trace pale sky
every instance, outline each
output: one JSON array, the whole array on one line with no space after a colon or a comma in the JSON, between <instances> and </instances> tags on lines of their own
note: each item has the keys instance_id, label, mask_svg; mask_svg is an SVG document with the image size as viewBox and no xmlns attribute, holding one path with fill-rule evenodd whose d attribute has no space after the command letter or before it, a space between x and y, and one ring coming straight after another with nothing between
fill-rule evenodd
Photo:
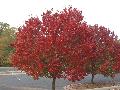
<instances>
[{"instance_id":1,"label":"pale sky","mask_svg":"<svg viewBox=\"0 0 120 90\"><path fill-rule=\"evenodd\" d=\"M19 26L24 24L24 21L31 17L32 16L36 16L40 17L43 12L43 11L50 10L52 7L55 10L61 10L70 5L72 5L73 8L77 8L83 12L84 19L87 23L92 25L97 24L102 25L110 29L110 30L115 32L119 37L120 38L120 4L120 0L0 0L0 22L5 22L11 25L12 26L19 27Z\"/></svg>"}]
</instances>

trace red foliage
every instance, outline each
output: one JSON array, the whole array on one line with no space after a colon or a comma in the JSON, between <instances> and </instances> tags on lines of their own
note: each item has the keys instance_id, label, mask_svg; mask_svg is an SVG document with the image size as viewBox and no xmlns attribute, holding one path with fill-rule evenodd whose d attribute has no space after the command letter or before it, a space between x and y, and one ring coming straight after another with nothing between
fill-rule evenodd
<instances>
[{"instance_id":1,"label":"red foliage","mask_svg":"<svg viewBox=\"0 0 120 90\"><path fill-rule=\"evenodd\" d=\"M110 66L116 70L120 67L115 67L115 63L112 62L116 61L120 61L119 56L120 58L120 51L116 50L120 46L117 42L116 44L117 39L114 34L114 33L104 27L98 27L97 25L93 26L88 26L85 22L81 21L83 20L83 16L81 15L81 11L77 10L78 9L73 9L70 7L69 9L65 9L61 12L57 12L53 14L52 11L48 11L42 15L42 19L40 22L39 18L31 18L27 21L26 21L24 26L21 27L17 33L16 39L13 46L14 46L15 50L15 51L11 57L13 66L17 67L19 69L24 71L29 75L33 76L35 80L36 79L40 78L38 77L58 78L66 78L73 81L80 80L87 74L92 73L97 74L95 73L99 72L103 73L108 67L103 67L106 65L106 61L110 63L109 67Z\"/></svg>"},{"instance_id":2,"label":"red foliage","mask_svg":"<svg viewBox=\"0 0 120 90\"><path fill-rule=\"evenodd\" d=\"M66 77L66 73L65 75L66 70L69 70L68 66L70 66L68 62L76 64L76 61L78 61L80 57L79 56L80 51L77 51L77 47L81 46L80 45L76 45L83 42L86 42L82 38L83 34L85 35L87 30L87 28L85 32L84 31L84 28L88 27L87 26L85 23L81 24L83 17L81 14L81 11L80 11L76 9L68 8L70 9L65 9L61 12L60 13L58 12L54 14L52 14L52 11L48 11L42 15L42 21L39 20L39 18L31 18L27 21L26 21L24 26L21 27L17 33L16 40L14 43L15 52L13 53L12 58L12 64L19 69L24 71L28 74L34 77L34 79L38 79L39 76L43 76L53 78L55 77L56 78ZM78 63L82 65L83 61L81 61ZM82 69L78 71L83 73ZM79 30L83 31L82 33L79 33L81 31ZM77 52L79 53L75 53L75 49ZM81 39L82 41L79 40L80 37ZM77 43L75 46L76 41ZM75 34L77 34L78 32L78 35ZM81 35L82 35L82 36L78 36Z\"/></svg>"},{"instance_id":3,"label":"red foliage","mask_svg":"<svg viewBox=\"0 0 120 90\"><path fill-rule=\"evenodd\" d=\"M117 70L116 70L112 67L117 65L115 64L118 63L119 59L120 61L120 58L118 58L120 55L120 42L119 44L118 39L116 35L108 29L102 26L98 27L100 26L96 25L94 26L90 26L91 29L93 29L95 34L94 33L94 37L93 40L95 45L94 50L92 53L93 54L93 58L91 58L92 62L94 62L95 65L92 65L93 70L94 71L90 73L93 73L98 74L96 73L101 73L108 76L111 75L115 74L115 73L119 71ZM87 62L89 66L91 62L88 61L89 62Z\"/></svg>"}]
</instances>

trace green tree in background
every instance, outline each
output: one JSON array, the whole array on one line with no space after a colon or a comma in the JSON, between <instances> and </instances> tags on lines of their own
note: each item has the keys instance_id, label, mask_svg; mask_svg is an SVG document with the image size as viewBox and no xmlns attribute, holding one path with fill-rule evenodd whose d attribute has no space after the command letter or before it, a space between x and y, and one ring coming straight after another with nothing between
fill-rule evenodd
<instances>
[{"instance_id":1,"label":"green tree in background","mask_svg":"<svg viewBox=\"0 0 120 90\"><path fill-rule=\"evenodd\" d=\"M10 27L10 25L6 23L0 22L0 66L10 66L9 57L10 53L14 50L13 49L10 45L15 38L15 32L16 28L12 27Z\"/></svg>"}]
</instances>

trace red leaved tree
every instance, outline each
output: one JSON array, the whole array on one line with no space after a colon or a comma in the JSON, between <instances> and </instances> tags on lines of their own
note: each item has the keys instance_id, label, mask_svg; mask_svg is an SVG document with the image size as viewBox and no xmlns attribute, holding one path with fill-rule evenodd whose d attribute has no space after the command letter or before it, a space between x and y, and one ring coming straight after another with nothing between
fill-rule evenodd
<instances>
[{"instance_id":1,"label":"red leaved tree","mask_svg":"<svg viewBox=\"0 0 120 90\"><path fill-rule=\"evenodd\" d=\"M32 75L34 79L39 79L37 78L42 77L53 78L52 86L52 90L55 90L55 82L56 78L64 78L68 77L72 78L70 80L79 80L86 74L84 71L83 64L85 63L81 55L81 57L78 55L82 52L77 50L77 48L82 47L86 47L90 44L85 41L90 38L85 36L89 36L90 32L90 31L87 31L88 26L84 23L82 22L83 18L80 11L76 9L72 9L71 7L68 9L65 8L62 12L57 12L53 14L52 11L48 11L42 15L42 19L40 22L39 18L31 18L27 21L24 23L26 24L21 27L20 27L17 33L15 42L13 44L14 49L15 47L15 51L11 57L13 66L19 68L17 69L25 71L28 75ZM75 76L73 73L75 74L74 70L78 72ZM72 74L68 73L72 70ZM80 45L80 44L84 44L81 47ZM77 67L75 67L75 66L78 62ZM84 45L85 42L88 45Z\"/></svg>"},{"instance_id":2,"label":"red leaved tree","mask_svg":"<svg viewBox=\"0 0 120 90\"><path fill-rule=\"evenodd\" d=\"M98 73L106 74L105 70L110 68L114 71L116 72L119 68L120 67L115 67L115 64L117 60L119 63L118 57L119 59L119 52L116 48L120 46L119 45L116 41L117 39L114 34L114 33L103 27L94 26L90 26L85 22L83 22L83 19L82 12L74 8L73 10L71 7L68 9L64 8L64 10L60 12L52 13L52 11L48 11L42 15L42 20L39 20L39 18L31 18L27 21L24 23L26 24L21 27L20 27L17 33L15 42L13 43L13 47L16 49L11 57L13 66L19 68L17 69L25 71L28 75L32 75L34 79L38 79L40 77L44 77L51 78L53 79L52 86L52 90L55 90L55 80L58 78L66 78L73 81L80 80L85 76L88 74L92 74L94 79L94 75ZM109 64L110 67L103 68L106 63ZM111 72L107 71L107 74L112 73L112 71ZM92 81L93 83L93 78Z\"/></svg>"},{"instance_id":3,"label":"red leaved tree","mask_svg":"<svg viewBox=\"0 0 120 90\"><path fill-rule=\"evenodd\" d=\"M88 61L87 61L85 66L86 68L86 72L92 74L92 77L91 82L94 83L93 81L94 75L100 73L107 76L111 76L115 74L116 72L117 71L113 70L113 66L116 62L116 59L115 58L119 56L120 53L116 53L120 50L116 48L116 44L118 42L115 42L119 40L118 39L116 35L108 29L102 26L99 27L98 25L93 25L95 26L89 26L90 29L92 29L94 34L92 38L92 43L93 41L94 45L91 51L91 55L92 54ZM120 44L117 44L119 47L120 45Z\"/></svg>"}]
</instances>

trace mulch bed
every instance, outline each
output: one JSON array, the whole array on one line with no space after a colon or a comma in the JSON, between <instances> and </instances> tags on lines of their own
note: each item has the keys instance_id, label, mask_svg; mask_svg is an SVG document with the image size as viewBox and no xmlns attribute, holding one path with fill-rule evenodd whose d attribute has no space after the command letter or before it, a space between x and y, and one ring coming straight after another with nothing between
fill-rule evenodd
<instances>
[{"instance_id":1,"label":"mulch bed","mask_svg":"<svg viewBox=\"0 0 120 90\"><path fill-rule=\"evenodd\" d=\"M83 84L79 83L81 84L72 84L65 87L64 86L64 90L79 90L92 89L96 88L109 87L114 86L114 84L110 83L94 83L96 84L89 83L83 83L85 84L81 83ZM112 90L120 90L120 89L109 89Z\"/></svg>"},{"instance_id":2,"label":"mulch bed","mask_svg":"<svg viewBox=\"0 0 120 90\"><path fill-rule=\"evenodd\" d=\"M79 90L84 89L82 90L87 89L100 88L105 87L109 87L114 85L115 84L107 83L96 83L94 84L88 83L84 84L78 84L77 89Z\"/></svg>"}]
</instances>

